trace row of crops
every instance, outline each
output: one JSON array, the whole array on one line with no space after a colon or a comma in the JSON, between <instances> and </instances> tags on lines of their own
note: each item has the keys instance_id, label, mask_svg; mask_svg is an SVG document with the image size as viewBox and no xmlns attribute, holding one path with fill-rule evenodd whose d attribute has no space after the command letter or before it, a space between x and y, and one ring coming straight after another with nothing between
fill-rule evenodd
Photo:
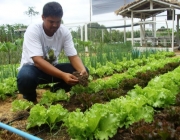
<instances>
[{"instance_id":1,"label":"row of crops","mask_svg":"<svg viewBox=\"0 0 180 140\"><path fill-rule=\"evenodd\" d=\"M47 126L51 134L56 133L61 130L62 127L66 128L69 136L74 139L84 140L85 139L98 139L103 140L112 138L117 132L118 128L126 127L127 128L135 122L142 120L146 122L153 122L154 108L163 108L175 103L176 96L179 92L179 76L180 69L179 67L180 61L179 57L174 57L174 52L157 52L147 57L146 53L133 60L125 59L122 61L117 61L113 63L109 61L103 65L99 63L96 68L90 66L90 75L88 87L77 85L72 88L69 94L66 94L64 90L60 90L55 94L47 90L43 95L38 104L35 105L31 102L20 100L14 100L12 103L12 111L16 112L23 111L29 111L26 128L23 129L29 133L33 133L30 131L37 128L41 131ZM3 99L10 95L14 96L14 93L17 89L15 83L16 78L11 77L3 80L3 84L0 84L0 97ZM74 109L70 108L72 104L77 106ZM15 87L10 91L8 91L11 87Z\"/></svg>"},{"instance_id":2,"label":"row of crops","mask_svg":"<svg viewBox=\"0 0 180 140\"><path fill-rule=\"evenodd\" d=\"M92 61L90 60L85 60L90 72L89 80L100 78L107 76L112 76L110 75L114 74L114 77L119 77L115 79L121 79L116 73L121 73L125 71L127 71L127 69L131 70L130 68L135 66L137 65L142 66L140 65L145 65L146 63L151 61L154 59L159 59L162 57L170 56L174 56L174 53L172 52L157 52L153 53L145 52L146 53L137 56L137 59L129 59L129 56L123 57L123 60L116 60L116 63L112 63L111 61L106 61L106 64L104 65L97 61L97 65L98 64L96 68L91 65L88 65L89 61ZM19 66L19 64L13 64L15 65L10 64L12 65L4 65L0 67L0 78L1 76L0 82L1 80L0 88L1 92L0 95L0 99L5 99L5 95L8 94L8 95L13 93L10 91L15 91L17 90L16 83L17 69ZM93 80L92 85L101 85L103 84L96 84L95 80L94 82ZM99 79L98 82L101 81L103 82L105 80ZM90 82L89 87L91 87L91 83ZM107 56L106 55L105 53L103 57ZM89 89L88 89L90 93L91 90ZM111 79L110 79L107 81L111 81ZM78 86L73 88L78 88ZM95 89L97 88L93 89L93 90L97 90ZM148 60L147 58L148 56Z\"/></svg>"}]
</instances>

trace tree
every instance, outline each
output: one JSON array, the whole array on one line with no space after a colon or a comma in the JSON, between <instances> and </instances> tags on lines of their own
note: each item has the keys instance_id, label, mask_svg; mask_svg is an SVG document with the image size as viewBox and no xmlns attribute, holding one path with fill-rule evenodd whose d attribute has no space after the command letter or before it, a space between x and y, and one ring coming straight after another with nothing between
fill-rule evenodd
<instances>
[{"instance_id":1,"label":"tree","mask_svg":"<svg viewBox=\"0 0 180 140\"><path fill-rule=\"evenodd\" d=\"M29 16L30 18L31 16L31 23L32 21L32 16L38 15L40 13L36 11L34 11L34 8L36 7L28 7L28 11L25 11L25 14Z\"/></svg>"}]
</instances>

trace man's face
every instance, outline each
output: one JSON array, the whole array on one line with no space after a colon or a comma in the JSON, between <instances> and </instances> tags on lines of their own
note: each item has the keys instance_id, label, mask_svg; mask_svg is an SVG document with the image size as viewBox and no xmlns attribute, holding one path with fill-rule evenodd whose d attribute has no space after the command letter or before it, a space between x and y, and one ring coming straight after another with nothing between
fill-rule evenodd
<instances>
[{"instance_id":1,"label":"man's face","mask_svg":"<svg viewBox=\"0 0 180 140\"><path fill-rule=\"evenodd\" d=\"M46 17L42 16L42 18L44 22L43 23L43 27L45 32L48 36L52 36L57 30L60 26L61 22L61 18L59 17L50 16Z\"/></svg>"}]
</instances>

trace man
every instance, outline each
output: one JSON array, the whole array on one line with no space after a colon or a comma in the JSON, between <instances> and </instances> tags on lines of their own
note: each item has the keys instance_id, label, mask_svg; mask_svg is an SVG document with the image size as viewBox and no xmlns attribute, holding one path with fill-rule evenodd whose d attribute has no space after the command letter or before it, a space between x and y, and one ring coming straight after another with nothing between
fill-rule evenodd
<instances>
[{"instance_id":1,"label":"man","mask_svg":"<svg viewBox=\"0 0 180 140\"><path fill-rule=\"evenodd\" d=\"M43 84L53 82L59 82L59 88L63 88L68 92L72 86L78 84L78 78L71 74L75 71L80 72L80 75L88 75L88 70L83 64L81 60L78 56L72 40L72 37L69 31L65 26L61 24L63 13L62 7L59 3L55 2L50 2L45 4L43 8L43 12L42 17L43 23L39 24L33 24L28 27L24 35L23 49L22 54L21 62L17 78L17 84L19 92L22 94L24 98L30 101L36 101L36 89L38 84ZM58 56L63 49L67 57L68 56L70 63L58 64Z\"/></svg>"}]
</instances>

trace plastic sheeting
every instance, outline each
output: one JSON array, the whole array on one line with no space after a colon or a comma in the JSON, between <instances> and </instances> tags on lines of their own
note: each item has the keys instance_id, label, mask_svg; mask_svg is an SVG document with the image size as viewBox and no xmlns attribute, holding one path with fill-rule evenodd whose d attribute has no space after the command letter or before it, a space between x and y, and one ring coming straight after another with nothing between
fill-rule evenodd
<instances>
[{"instance_id":1,"label":"plastic sheeting","mask_svg":"<svg viewBox=\"0 0 180 140\"><path fill-rule=\"evenodd\" d=\"M129 3L135 1L133 0L92 0L92 15L96 15L101 14L113 12L123 6Z\"/></svg>"}]
</instances>

